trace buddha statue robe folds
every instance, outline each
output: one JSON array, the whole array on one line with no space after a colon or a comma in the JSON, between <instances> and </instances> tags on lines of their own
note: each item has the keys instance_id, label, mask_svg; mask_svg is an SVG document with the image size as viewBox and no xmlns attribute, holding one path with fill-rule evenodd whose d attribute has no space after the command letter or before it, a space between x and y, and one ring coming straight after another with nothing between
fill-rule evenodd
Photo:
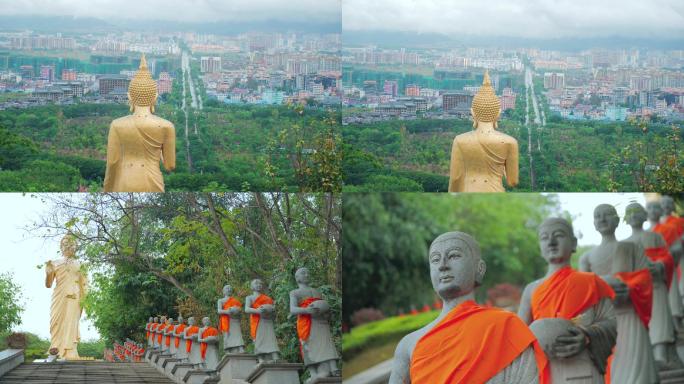
<instances>
[{"instance_id":1,"label":"buddha statue robe folds","mask_svg":"<svg viewBox=\"0 0 684 384\"><path fill-rule=\"evenodd\" d=\"M455 136L452 147L450 166L449 192L504 192L502 178L505 177L509 186L514 187L518 182L518 143L514 138L503 133L496 131L497 123L500 113L500 103L495 94L489 78L488 71L484 76L483 84L473 99L471 112L474 120L475 130Z\"/></svg>"},{"instance_id":2,"label":"buddha statue robe folds","mask_svg":"<svg viewBox=\"0 0 684 384\"><path fill-rule=\"evenodd\" d=\"M157 87L148 70L144 54L141 61L139 70L130 82L128 95L133 114L114 120L111 124L108 137L107 152L107 161L104 185L104 192L164 192L164 182L159 165L162 160L165 169L170 171L175 168L175 129L172 123L162 118L152 115L157 97Z\"/></svg>"}]
</instances>

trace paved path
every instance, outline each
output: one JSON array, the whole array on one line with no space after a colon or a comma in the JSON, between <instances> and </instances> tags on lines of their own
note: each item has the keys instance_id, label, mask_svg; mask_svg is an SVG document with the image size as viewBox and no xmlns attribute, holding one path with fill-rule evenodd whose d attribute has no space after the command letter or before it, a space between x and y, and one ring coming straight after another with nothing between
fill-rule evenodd
<instances>
[{"instance_id":1,"label":"paved path","mask_svg":"<svg viewBox=\"0 0 684 384\"><path fill-rule=\"evenodd\" d=\"M174 383L147 363L112 363L100 361L76 361L72 362L42 363L26 363L19 366L0 378L0 384L99 384L138 383L161 384L170 384Z\"/></svg>"}]
</instances>

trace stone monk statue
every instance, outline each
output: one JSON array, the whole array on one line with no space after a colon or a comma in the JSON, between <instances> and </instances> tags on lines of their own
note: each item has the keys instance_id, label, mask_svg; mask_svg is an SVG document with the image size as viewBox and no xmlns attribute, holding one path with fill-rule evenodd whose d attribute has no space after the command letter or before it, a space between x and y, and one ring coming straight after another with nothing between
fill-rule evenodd
<instances>
[{"instance_id":1,"label":"stone monk statue","mask_svg":"<svg viewBox=\"0 0 684 384\"><path fill-rule=\"evenodd\" d=\"M509 186L513 187L518 184L519 160L517 139L495 130L500 113L500 103L491 84L488 72L485 72L483 83L473 100L471 111L474 121L475 130L455 136L451 153L450 169L449 192L505 192L501 179L505 176Z\"/></svg>"},{"instance_id":2,"label":"stone monk statue","mask_svg":"<svg viewBox=\"0 0 684 384\"><path fill-rule=\"evenodd\" d=\"M225 285L223 288L224 297L217 300L217 310L219 314L219 329L223 336L223 348L226 353L244 353L244 343L241 326L241 311L242 303L236 298L232 296L233 290L230 285Z\"/></svg>"},{"instance_id":3,"label":"stone monk statue","mask_svg":"<svg viewBox=\"0 0 684 384\"><path fill-rule=\"evenodd\" d=\"M612 383L652 384L658 382L658 378L648 330L651 314L653 288L649 261L635 243L616 240L615 231L620 221L616 208L608 204L599 204L594 211L594 227L602 235L601 243L580 257L580 270L599 274L615 291L614 305L617 324L617 336L615 350L609 362L609 370L608 375Z\"/></svg>"},{"instance_id":4,"label":"stone monk statue","mask_svg":"<svg viewBox=\"0 0 684 384\"><path fill-rule=\"evenodd\" d=\"M175 169L176 156L175 149L175 129L172 123L153 114L157 96L157 86L148 70L145 58L143 53L138 71L130 82L128 96L133 114L114 120L111 124L109 132L107 148L107 160L104 187L104 192L164 192L164 183L162 174L159 167L160 160L168 172Z\"/></svg>"},{"instance_id":5,"label":"stone monk statue","mask_svg":"<svg viewBox=\"0 0 684 384\"><path fill-rule=\"evenodd\" d=\"M630 203L625 210L625 220L632 228L632 235L625 240L637 244L648 258L655 268L651 268L653 284L653 297L652 314L649 326L650 341L653 346L655 360L660 369L667 368L671 369L682 368L681 362L677 356L675 341L676 337L672 314L668 300L668 289L673 286L674 260L671 255L664 240L660 234L643 230L643 225L647 218L647 213L644 207L638 203Z\"/></svg>"},{"instance_id":6,"label":"stone monk statue","mask_svg":"<svg viewBox=\"0 0 684 384\"><path fill-rule=\"evenodd\" d=\"M245 313L250 314L250 335L254 343L254 351L260 363L268 361L277 361L279 358L279 350L276 338L274 321L275 315L275 307L273 299L263 293L265 289L263 282L259 279L255 279L250 283L253 293L245 299Z\"/></svg>"},{"instance_id":7,"label":"stone monk statue","mask_svg":"<svg viewBox=\"0 0 684 384\"><path fill-rule=\"evenodd\" d=\"M338 354L330 332L329 317L330 308L327 302L323 299L319 291L309 286L309 270L305 268L299 268L294 275L299 288L290 291L290 313L297 316L297 332L301 348L301 354L305 365L311 373L311 379L340 375L337 365Z\"/></svg>"},{"instance_id":8,"label":"stone monk statue","mask_svg":"<svg viewBox=\"0 0 684 384\"><path fill-rule=\"evenodd\" d=\"M594 273L579 272L572 269L569 261L576 249L577 241L570 223L563 218L549 218L542 223L538 230L539 242L541 254L548 263L547 273L544 277L529 284L524 290L518 314L530 327L535 334L550 360L552 381L556 383L576 382L599 384L603 384L607 359L614 347L617 333L615 316L612 303L614 293L610 286Z\"/></svg>"},{"instance_id":9,"label":"stone monk statue","mask_svg":"<svg viewBox=\"0 0 684 384\"><path fill-rule=\"evenodd\" d=\"M51 288L56 279L56 284L52 296L50 323L51 344L50 349L57 348L59 356L68 360L75 360L79 359L77 348L80 339L79 322L82 312L80 301L85 296L87 283L87 279L81 271L79 262L75 260L77 245L75 237L68 235L61 240L61 249L64 259L46 262L46 277L45 284L47 288Z\"/></svg>"},{"instance_id":10,"label":"stone monk statue","mask_svg":"<svg viewBox=\"0 0 684 384\"><path fill-rule=\"evenodd\" d=\"M431 244L428 255L431 281L434 289L443 301L442 311L436 319L424 327L404 337L396 348L389 384L444 384L457 383L480 384L516 384L551 383L548 362L544 353L526 324L515 314L499 309L478 306L474 300L474 289L481 284L486 270L485 262L481 259L479 245L470 235L460 232L448 232L437 237Z\"/></svg>"}]
</instances>

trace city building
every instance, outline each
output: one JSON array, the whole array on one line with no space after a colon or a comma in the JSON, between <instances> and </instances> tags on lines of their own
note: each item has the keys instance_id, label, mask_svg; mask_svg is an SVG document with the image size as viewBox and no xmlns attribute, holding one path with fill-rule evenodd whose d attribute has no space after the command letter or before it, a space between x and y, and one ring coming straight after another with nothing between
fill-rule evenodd
<instances>
[{"instance_id":1,"label":"city building","mask_svg":"<svg viewBox=\"0 0 684 384\"><path fill-rule=\"evenodd\" d=\"M502 94L500 98L501 104L501 110L504 111L515 108L516 100L516 95L511 88L504 88Z\"/></svg>"},{"instance_id":2,"label":"city building","mask_svg":"<svg viewBox=\"0 0 684 384\"><path fill-rule=\"evenodd\" d=\"M395 80L385 80L383 86L383 93L395 97L398 95L398 82Z\"/></svg>"},{"instance_id":3,"label":"city building","mask_svg":"<svg viewBox=\"0 0 684 384\"><path fill-rule=\"evenodd\" d=\"M405 96L412 97L419 97L420 95L420 88L418 85L410 84L405 87Z\"/></svg>"},{"instance_id":4,"label":"city building","mask_svg":"<svg viewBox=\"0 0 684 384\"><path fill-rule=\"evenodd\" d=\"M55 80L55 66L53 65L42 65L40 69L40 78L47 80L51 82Z\"/></svg>"},{"instance_id":5,"label":"city building","mask_svg":"<svg viewBox=\"0 0 684 384\"><path fill-rule=\"evenodd\" d=\"M62 70L61 79L63 81L76 81L77 79L77 74L76 70L72 69L64 69Z\"/></svg>"},{"instance_id":6,"label":"city building","mask_svg":"<svg viewBox=\"0 0 684 384\"><path fill-rule=\"evenodd\" d=\"M168 72L162 72L159 74L159 78L157 81L158 94L161 95L171 92L172 88L173 81L170 76Z\"/></svg>"},{"instance_id":7,"label":"city building","mask_svg":"<svg viewBox=\"0 0 684 384\"><path fill-rule=\"evenodd\" d=\"M127 91L129 86L130 80L129 78L123 75L104 75L98 79L99 89L100 95L109 95L112 91L117 90L123 90Z\"/></svg>"},{"instance_id":8,"label":"city building","mask_svg":"<svg viewBox=\"0 0 684 384\"><path fill-rule=\"evenodd\" d=\"M555 73L546 72L544 75L544 89L563 89L565 85L565 75L562 73Z\"/></svg>"},{"instance_id":9,"label":"city building","mask_svg":"<svg viewBox=\"0 0 684 384\"><path fill-rule=\"evenodd\" d=\"M448 111L469 111L471 106L474 95L470 92L450 92L442 95L442 108L445 112Z\"/></svg>"},{"instance_id":10,"label":"city building","mask_svg":"<svg viewBox=\"0 0 684 384\"><path fill-rule=\"evenodd\" d=\"M221 72L221 58L217 56L210 57L208 56L202 56L200 61L201 67L201 73L216 73Z\"/></svg>"}]
</instances>

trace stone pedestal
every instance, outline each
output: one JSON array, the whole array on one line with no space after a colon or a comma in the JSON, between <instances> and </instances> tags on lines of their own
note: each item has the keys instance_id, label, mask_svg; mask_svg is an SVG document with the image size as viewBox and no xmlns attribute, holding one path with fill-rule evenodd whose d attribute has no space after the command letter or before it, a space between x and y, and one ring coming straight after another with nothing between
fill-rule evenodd
<instances>
[{"instance_id":1,"label":"stone pedestal","mask_svg":"<svg viewBox=\"0 0 684 384\"><path fill-rule=\"evenodd\" d=\"M326 377L324 378L318 378L308 381L307 380L307 384L341 384L342 382L342 378L340 377Z\"/></svg>"},{"instance_id":2,"label":"stone pedestal","mask_svg":"<svg viewBox=\"0 0 684 384\"><path fill-rule=\"evenodd\" d=\"M254 370L258 363L257 355L249 354L225 354L217 367L220 377L220 384L233 384L232 380L245 380Z\"/></svg>"},{"instance_id":3,"label":"stone pedestal","mask_svg":"<svg viewBox=\"0 0 684 384\"><path fill-rule=\"evenodd\" d=\"M197 368L197 364L187 363L177 363L171 371L172 377L174 381L178 383L182 383L185 376L188 372Z\"/></svg>"},{"instance_id":4,"label":"stone pedestal","mask_svg":"<svg viewBox=\"0 0 684 384\"><path fill-rule=\"evenodd\" d=\"M183 379L183 383L188 384L202 384L208 379L214 377L217 373L217 371L213 370L197 369L199 370L192 370L187 372Z\"/></svg>"},{"instance_id":5,"label":"stone pedestal","mask_svg":"<svg viewBox=\"0 0 684 384\"><path fill-rule=\"evenodd\" d=\"M172 370L174 366L178 363L182 363L183 359L175 358L168 358L170 359L165 359L161 366L162 370L162 371L165 375L169 377L173 377Z\"/></svg>"},{"instance_id":6,"label":"stone pedestal","mask_svg":"<svg viewBox=\"0 0 684 384\"><path fill-rule=\"evenodd\" d=\"M248 377L246 381L252 384L300 384L299 373L304 368L302 364L288 363L274 363L266 362L258 365Z\"/></svg>"}]
</instances>

